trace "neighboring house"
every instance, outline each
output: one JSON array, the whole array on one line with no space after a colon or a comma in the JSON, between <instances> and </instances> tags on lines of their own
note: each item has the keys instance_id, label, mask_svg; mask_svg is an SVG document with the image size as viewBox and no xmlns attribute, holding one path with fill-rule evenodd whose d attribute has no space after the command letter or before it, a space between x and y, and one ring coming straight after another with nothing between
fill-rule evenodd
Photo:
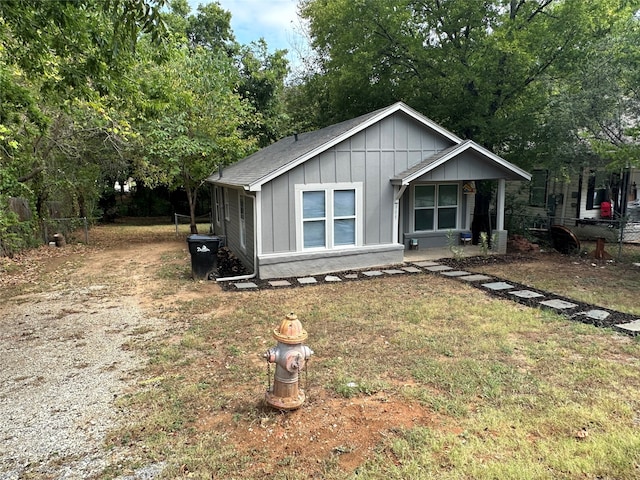
<instances>
[{"instance_id":1,"label":"neighboring house","mask_svg":"<svg viewBox=\"0 0 640 480\"><path fill-rule=\"evenodd\" d=\"M507 233L504 229L505 180L530 180L529 174L473 142L463 140L401 102L388 107L320 130L287 137L212 175L208 180L214 187L214 231L226 239L226 244L254 275L264 279L318 274L402 263L405 251L410 245L423 249L446 246L452 236L470 230L474 206L473 182L479 180L497 180L496 222L494 251L505 252Z\"/></svg>"},{"instance_id":2,"label":"neighboring house","mask_svg":"<svg viewBox=\"0 0 640 480\"><path fill-rule=\"evenodd\" d=\"M587 167L566 179L558 179L546 169L533 169L531 181L519 185L515 181L511 186L516 199L526 204L525 219L523 223L534 227L548 227L548 223L564 225L572 229L579 237L586 238L602 235L601 229L589 228L595 226L611 228L613 221L624 218L633 223L640 223L640 211L638 203L638 184L640 184L640 170L631 168L616 172Z\"/></svg>"}]
</instances>

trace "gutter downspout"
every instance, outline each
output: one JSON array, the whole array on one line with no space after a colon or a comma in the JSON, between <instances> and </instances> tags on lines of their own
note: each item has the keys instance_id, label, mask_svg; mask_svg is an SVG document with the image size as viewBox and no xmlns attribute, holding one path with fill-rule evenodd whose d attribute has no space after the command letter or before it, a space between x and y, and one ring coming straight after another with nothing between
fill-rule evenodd
<instances>
[{"instance_id":1,"label":"gutter downspout","mask_svg":"<svg viewBox=\"0 0 640 480\"><path fill-rule=\"evenodd\" d=\"M253 199L253 203L254 237L254 254L253 273L250 274L231 277L224 277L216 278L216 282L218 282L248 280L255 278L257 275L257 237L259 229L256 228L257 222L258 202L257 197L261 192L256 192L256 197L248 197Z\"/></svg>"}]
</instances>

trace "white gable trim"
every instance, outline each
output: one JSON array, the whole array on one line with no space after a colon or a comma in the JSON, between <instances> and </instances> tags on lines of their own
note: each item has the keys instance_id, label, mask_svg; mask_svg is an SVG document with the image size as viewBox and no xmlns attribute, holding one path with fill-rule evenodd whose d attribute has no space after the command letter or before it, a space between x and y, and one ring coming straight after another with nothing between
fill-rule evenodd
<instances>
[{"instance_id":1,"label":"white gable trim","mask_svg":"<svg viewBox=\"0 0 640 480\"><path fill-rule=\"evenodd\" d=\"M448 153L437 160L424 166L424 167L401 179L401 185L408 185L423 175L439 167L465 151L471 149L486 157L495 163L512 172L521 177L521 179L529 181L532 177L529 173L510 163L481 146L471 141L466 141L452 150Z\"/></svg>"},{"instance_id":2,"label":"white gable trim","mask_svg":"<svg viewBox=\"0 0 640 480\"><path fill-rule=\"evenodd\" d=\"M462 143L462 139L403 103L397 102L373 116L369 119L353 128L305 154L299 157L293 161L277 169L253 183L244 188L250 191L260 191L262 186L267 183L316 156L349 138L395 113L400 111L406 114L424 126L443 136L456 144Z\"/></svg>"}]
</instances>

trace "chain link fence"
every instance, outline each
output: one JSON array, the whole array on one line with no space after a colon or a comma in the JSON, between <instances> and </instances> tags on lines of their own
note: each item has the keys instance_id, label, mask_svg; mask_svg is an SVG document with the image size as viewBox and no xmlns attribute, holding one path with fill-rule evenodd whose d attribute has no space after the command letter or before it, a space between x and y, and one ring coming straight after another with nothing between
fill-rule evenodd
<instances>
[{"instance_id":1,"label":"chain link fence","mask_svg":"<svg viewBox=\"0 0 640 480\"><path fill-rule=\"evenodd\" d=\"M590 253L595 247L596 242L604 240L605 251L618 261L623 262L635 263L640 262L640 209L632 210L625 218L611 219L593 219L565 217L543 217L539 215L506 215L505 220L506 227L510 234L519 234L532 241L551 248L553 244L550 232L551 227L555 225L561 225L573 233L580 243L580 252L575 252L580 254Z\"/></svg>"},{"instance_id":2,"label":"chain link fence","mask_svg":"<svg viewBox=\"0 0 640 480\"><path fill-rule=\"evenodd\" d=\"M66 242L77 243L82 242L88 245L89 241L89 225L95 223L99 218L90 219L86 217L81 217L77 218L49 218L42 220L42 236L44 244L59 241L61 234Z\"/></svg>"},{"instance_id":3,"label":"chain link fence","mask_svg":"<svg viewBox=\"0 0 640 480\"><path fill-rule=\"evenodd\" d=\"M175 232L177 236L190 233L190 216L175 213L174 216ZM199 233L211 233L213 230L212 214L208 214L195 217L197 228Z\"/></svg>"}]
</instances>

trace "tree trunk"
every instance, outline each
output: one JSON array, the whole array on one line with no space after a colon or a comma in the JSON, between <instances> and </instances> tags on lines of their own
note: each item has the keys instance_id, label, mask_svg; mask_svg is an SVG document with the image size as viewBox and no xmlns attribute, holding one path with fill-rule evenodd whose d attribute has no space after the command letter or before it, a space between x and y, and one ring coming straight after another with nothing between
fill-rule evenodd
<instances>
[{"instance_id":1,"label":"tree trunk","mask_svg":"<svg viewBox=\"0 0 640 480\"><path fill-rule=\"evenodd\" d=\"M189 205L190 219L190 230L191 234L198 234L196 219L195 210L196 204L197 194L196 190L192 190L191 188L186 188L186 191Z\"/></svg>"}]
</instances>

